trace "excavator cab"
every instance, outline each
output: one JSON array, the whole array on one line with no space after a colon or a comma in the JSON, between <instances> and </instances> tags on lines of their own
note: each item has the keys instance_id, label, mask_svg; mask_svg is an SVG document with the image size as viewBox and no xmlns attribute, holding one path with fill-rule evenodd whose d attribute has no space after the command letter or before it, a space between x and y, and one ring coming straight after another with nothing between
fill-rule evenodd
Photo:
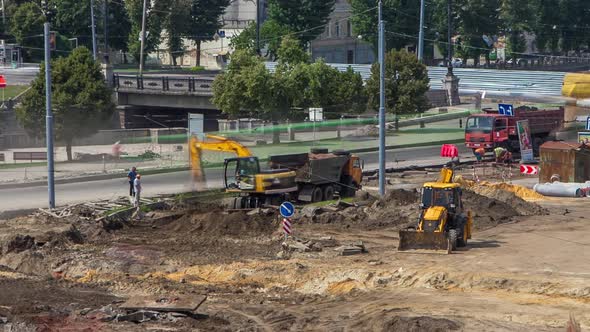
<instances>
[{"instance_id":1,"label":"excavator cab","mask_svg":"<svg viewBox=\"0 0 590 332\"><path fill-rule=\"evenodd\" d=\"M246 157L242 158L229 158L224 160L224 185L227 190L239 190L241 191L246 190L251 191L256 189L256 175L261 173L259 161L257 157Z\"/></svg>"}]
</instances>

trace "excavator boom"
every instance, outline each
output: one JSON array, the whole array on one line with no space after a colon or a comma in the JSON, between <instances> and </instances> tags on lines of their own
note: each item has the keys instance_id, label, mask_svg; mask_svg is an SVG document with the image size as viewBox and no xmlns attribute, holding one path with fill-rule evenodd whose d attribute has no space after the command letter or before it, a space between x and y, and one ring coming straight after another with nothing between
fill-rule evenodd
<instances>
[{"instance_id":1,"label":"excavator boom","mask_svg":"<svg viewBox=\"0 0 590 332\"><path fill-rule=\"evenodd\" d=\"M252 153L248 148L237 142L233 141L221 136L211 135L206 135L205 138L212 141L201 141L195 136L191 136L189 145L190 153L191 167L194 181L197 183L201 183L205 181L204 177L202 161L202 150L234 153L239 157L251 157Z\"/></svg>"}]
</instances>

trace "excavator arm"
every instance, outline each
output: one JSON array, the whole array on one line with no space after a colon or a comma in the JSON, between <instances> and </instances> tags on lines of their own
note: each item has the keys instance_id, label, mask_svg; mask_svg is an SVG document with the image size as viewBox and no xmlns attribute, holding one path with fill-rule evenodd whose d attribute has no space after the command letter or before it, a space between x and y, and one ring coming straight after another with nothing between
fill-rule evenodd
<instances>
[{"instance_id":1,"label":"excavator arm","mask_svg":"<svg viewBox=\"0 0 590 332\"><path fill-rule=\"evenodd\" d=\"M235 153L239 157L249 157L253 155L248 148L237 142L221 136L211 135L206 135L206 141L199 140L196 136L192 136L189 143L191 166L194 181L198 183L200 182L204 182L204 177L202 161L202 150Z\"/></svg>"}]
</instances>

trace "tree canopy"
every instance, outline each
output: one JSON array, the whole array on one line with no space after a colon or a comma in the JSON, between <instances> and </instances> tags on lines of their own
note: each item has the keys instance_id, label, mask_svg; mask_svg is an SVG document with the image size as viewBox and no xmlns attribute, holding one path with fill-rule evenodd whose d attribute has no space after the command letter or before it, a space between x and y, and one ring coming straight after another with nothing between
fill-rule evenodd
<instances>
[{"instance_id":1,"label":"tree canopy","mask_svg":"<svg viewBox=\"0 0 590 332\"><path fill-rule=\"evenodd\" d=\"M420 63L415 56L404 50L399 51L393 50L386 54L385 65L385 81L386 111L391 113L402 114L423 112L428 109L429 105L425 94L429 88L429 80L426 66ZM374 64L371 69L371 77L366 83L366 90L368 98L368 104L371 109L377 110L379 106L379 81L380 73L378 64Z\"/></svg>"},{"instance_id":2,"label":"tree canopy","mask_svg":"<svg viewBox=\"0 0 590 332\"><path fill-rule=\"evenodd\" d=\"M93 60L91 52L86 47L79 47L68 56L55 59L51 62L52 70L52 106L54 118L55 139L66 144L68 160L72 160L71 147L74 138L85 137L91 135L107 124L113 115L115 106L112 100L112 90L106 86L99 64ZM31 88L25 95L21 103L16 109L17 119L30 135L37 137L42 137L45 131L45 65L42 64L39 74L32 83Z\"/></svg>"}]
</instances>

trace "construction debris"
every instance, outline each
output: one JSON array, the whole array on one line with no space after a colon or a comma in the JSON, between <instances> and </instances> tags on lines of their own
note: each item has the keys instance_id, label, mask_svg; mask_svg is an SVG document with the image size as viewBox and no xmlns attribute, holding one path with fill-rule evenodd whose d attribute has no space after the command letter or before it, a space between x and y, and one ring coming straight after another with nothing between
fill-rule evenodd
<instances>
[{"instance_id":1,"label":"construction debris","mask_svg":"<svg viewBox=\"0 0 590 332\"><path fill-rule=\"evenodd\" d=\"M337 251L343 256L347 256L360 254L368 252L365 247L364 243L362 241L359 241L352 243L350 245L342 246L334 249Z\"/></svg>"}]
</instances>

